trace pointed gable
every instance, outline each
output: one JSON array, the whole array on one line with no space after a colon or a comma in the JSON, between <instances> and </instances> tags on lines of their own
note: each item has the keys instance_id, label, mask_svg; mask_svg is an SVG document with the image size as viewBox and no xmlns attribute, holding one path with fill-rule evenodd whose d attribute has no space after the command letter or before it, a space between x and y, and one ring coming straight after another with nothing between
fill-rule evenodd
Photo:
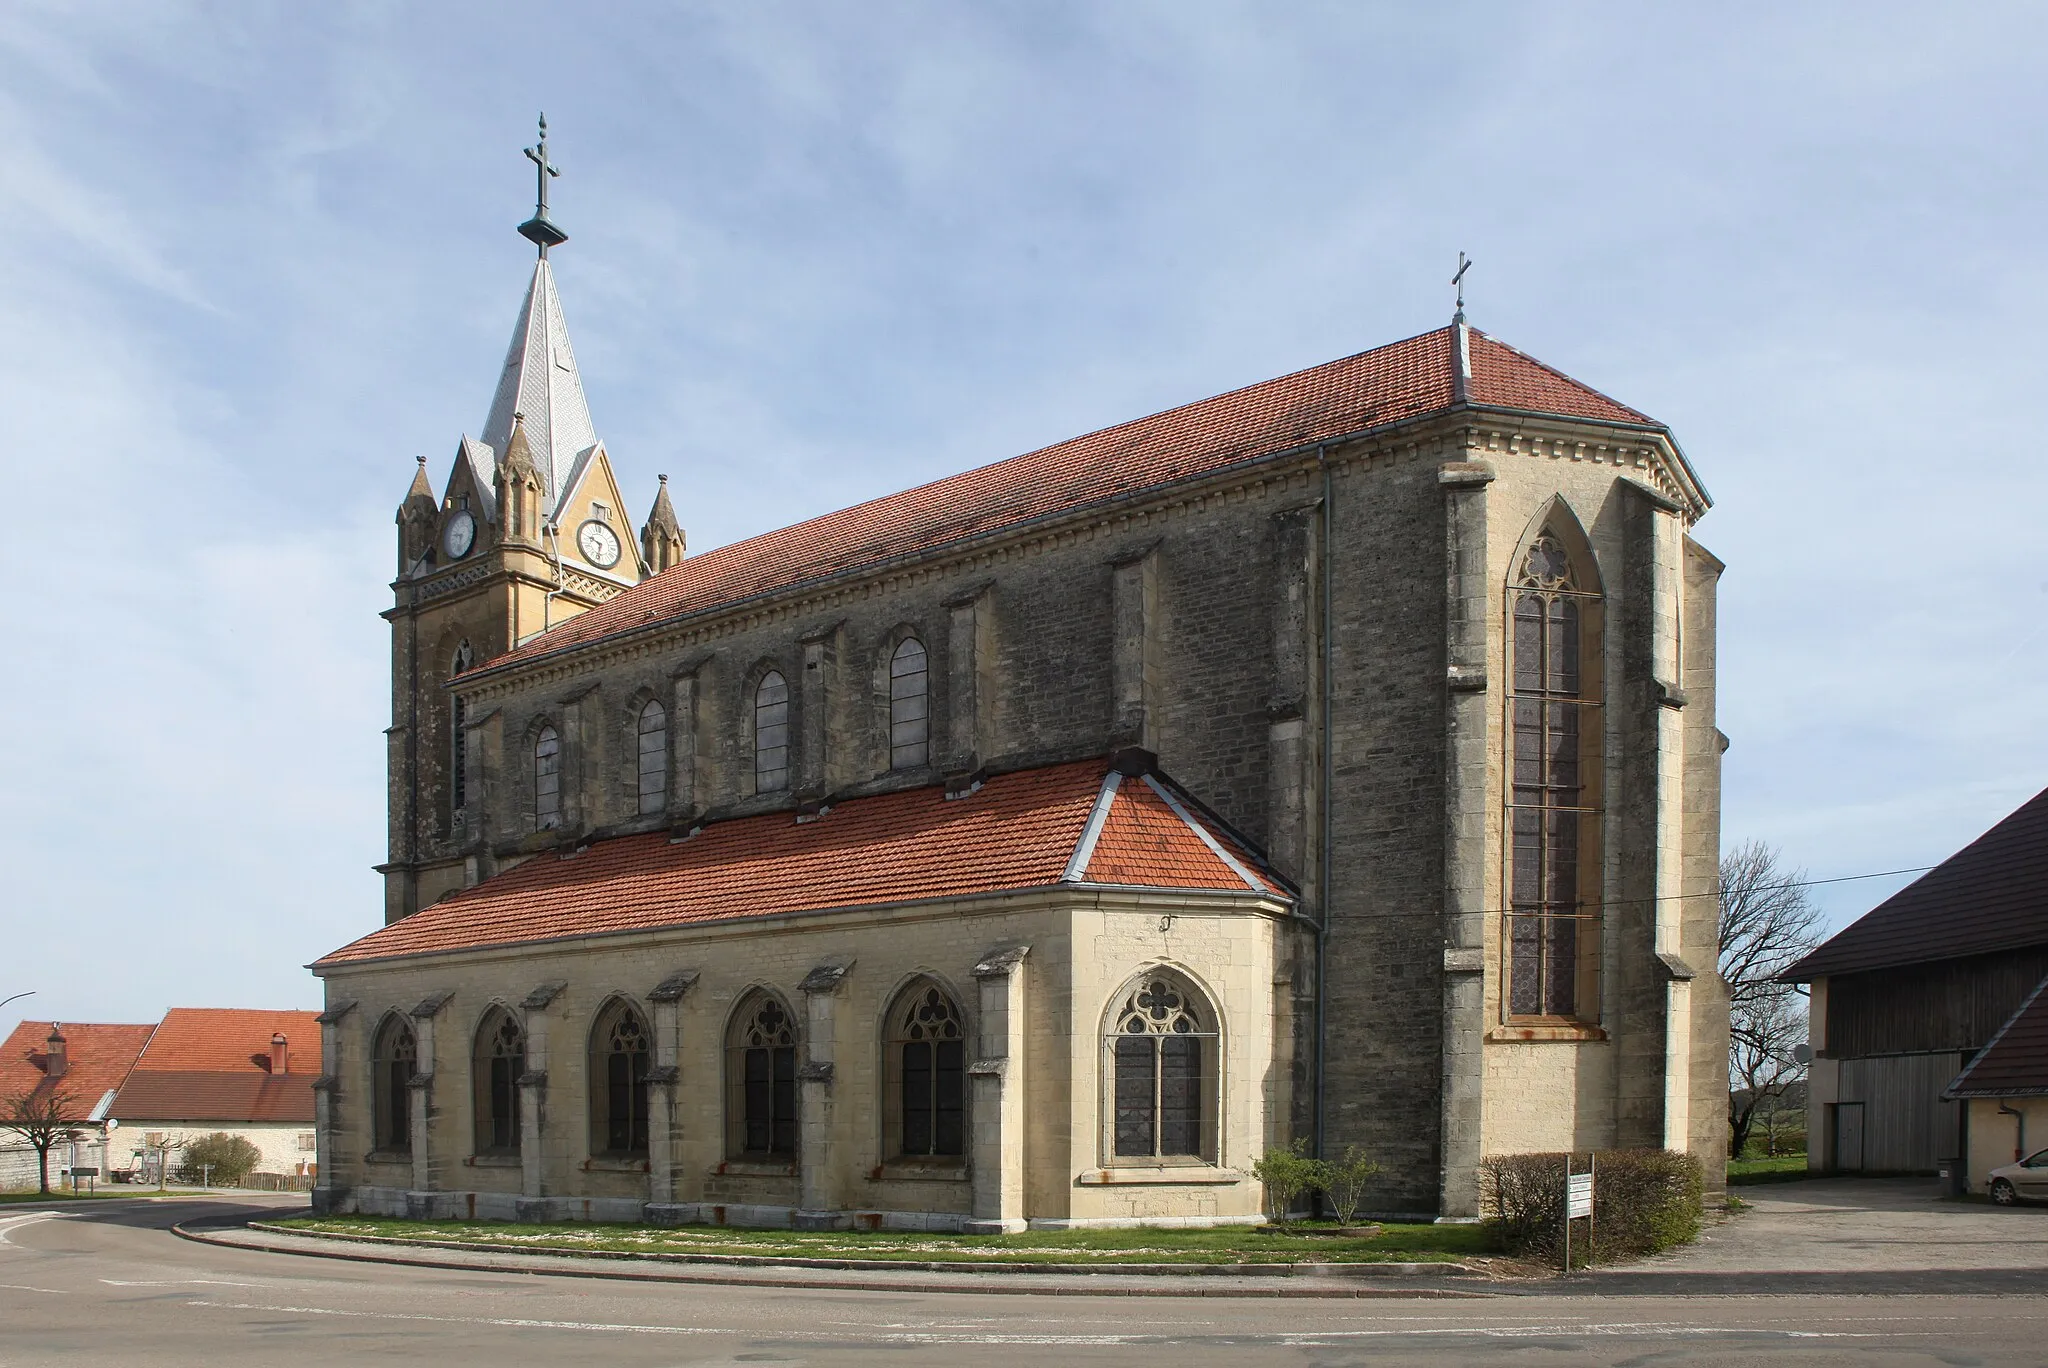
<instances>
[{"instance_id":1,"label":"pointed gable","mask_svg":"<svg viewBox=\"0 0 2048 1368\"><path fill-rule=\"evenodd\" d=\"M482 435L482 443L495 453L507 450L515 414L524 415L522 424L544 486L551 515L567 486L578 458L598 444L549 263L544 257L538 261L515 327Z\"/></svg>"}]
</instances>

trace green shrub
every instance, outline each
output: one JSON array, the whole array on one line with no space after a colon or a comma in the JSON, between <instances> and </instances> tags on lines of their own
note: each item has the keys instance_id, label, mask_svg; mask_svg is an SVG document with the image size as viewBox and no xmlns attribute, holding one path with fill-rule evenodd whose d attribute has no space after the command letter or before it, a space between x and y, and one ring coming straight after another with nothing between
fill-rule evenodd
<instances>
[{"instance_id":1,"label":"green shrub","mask_svg":"<svg viewBox=\"0 0 2048 1368\"><path fill-rule=\"evenodd\" d=\"M1295 1200L1306 1193L1320 1189L1324 1182L1324 1166L1321 1161L1304 1156L1307 1139L1299 1138L1286 1147L1268 1149L1251 1167L1252 1175L1262 1183L1267 1213L1273 1222L1285 1222L1293 1212Z\"/></svg>"},{"instance_id":2,"label":"green shrub","mask_svg":"<svg viewBox=\"0 0 2048 1368\"><path fill-rule=\"evenodd\" d=\"M1564 1178L1568 1159L1573 1171L1585 1172L1590 1158L1596 1172L1591 1255L1601 1261L1640 1257L1696 1239L1703 1219L1704 1174L1696 1157L1667 1150L1603 1150L1594 1155L1545 1153L1494 1156L1481 1163L1482 1213L1498 1247L1520 1256L1556 1260L1562 1257ZM1586 1250L1584 1225L1574 1230L1574 1258Z\"/></svg>"},{"instance_id":3,"label":"green shrub","mask_svg":"<svg viewBox=\"0 0 2048 1368\"><path fill-rule=\"evenodd\" d=\"M1370 1181L1379 1171L1379 1167L1357 1145L1346 1148L1343 1159L1322 1161L1319 1185L1340 1225L1351 1225Z\"/></svg>"},{"instance_id":4,"label":"green shrub","mask_svg":"<svg viewBox=\"0 0 2048 1368\"><path fill-rule=\"evenodd\" d=\"M258 1148L246 1139L222 1131L194 1138L184 1144L175 1176L179 1182L196 1184L203 1181L218 1186L233 1186L253 1170L262 1157Z\"/></svg>"}]
</instances>

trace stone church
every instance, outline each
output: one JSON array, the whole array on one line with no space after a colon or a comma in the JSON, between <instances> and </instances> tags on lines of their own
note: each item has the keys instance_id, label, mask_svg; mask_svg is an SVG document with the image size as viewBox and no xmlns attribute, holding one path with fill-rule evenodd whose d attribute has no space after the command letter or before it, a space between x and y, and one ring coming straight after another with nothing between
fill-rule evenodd
<instances>
[{"instance_id":1,"label":"stone church","mask_svg":"<svg viewBox=\"0 0 2048 1368\"><path fill-rule=\"evenodd\" d=\"M317 1206L330 1211L980 1231L1257 1220L1256 1156L1298 1137L1334 1156L1356 1145L1379 1162L1378 1211L1471 1216L1486 1154L1617 1145L1689 1149L1717 1176L1726 1144L1726 1000L1715 972L1720 736L1715 725L1715 560L1690 534L1710 501L1668 428L1465 323L1440 328L694 555L685 548L690 481L661 482L639 534L587 403L547 250L566 240L544 203L521 231L541 247L486 420L436 488L423 457L397 516L385 924L313 965L325 986Z\"/></svg>"}]
</instances>

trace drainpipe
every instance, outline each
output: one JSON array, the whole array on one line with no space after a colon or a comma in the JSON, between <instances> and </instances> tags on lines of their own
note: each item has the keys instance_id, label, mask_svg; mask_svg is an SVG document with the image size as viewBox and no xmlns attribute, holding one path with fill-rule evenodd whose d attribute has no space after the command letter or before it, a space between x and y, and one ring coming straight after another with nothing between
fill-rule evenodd
<instances>
[{"instance_id":1,"label":"drainpipe","mask_svg":"<svg viewBox=\"0 0 2048 1368\"><path fill-rule=\"evenodd\" d=\"M2004 1102L2000 1102L1997 1114L2013 1116L2016 1122L2016 1133L2014 1162L2018 1162L2025 1158L2027 1154L2025 1135L2025 1113Z\"/></svg>"},{"instance_id":2,"label":"drainpipe","mask_svg":"<svg viewBox=\"0 0 2048 1368\"><path fill-rule=\"evenodd\" d=\"M1317 446L1317 460L1322 473L1321 588L1320 774L1319 778L1320 836L1315 976L1315 1050L1313 1096L1313 1154L1325 1158L1326 1085L1325 1081L1327 949L1330 921L1333 821L1331 807L1333 750L1332 729L1332 691L1333 673L1332 606L1333 478L1324 446Z\"/></svg>"}]
</instances>

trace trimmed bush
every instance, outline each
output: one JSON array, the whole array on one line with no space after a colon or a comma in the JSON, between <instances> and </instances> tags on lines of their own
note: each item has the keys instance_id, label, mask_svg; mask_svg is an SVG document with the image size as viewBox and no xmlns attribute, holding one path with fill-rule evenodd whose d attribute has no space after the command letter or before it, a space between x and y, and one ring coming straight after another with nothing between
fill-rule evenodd
<instances>
[{"instance_id":1,"label":"trimmed bush","mask_svg":"<svg viewBox=\"0 0 2048 1368\"><path fill-rule=\"evenodd\" d=\"M205 1182L218 1186L234 1186L260 1162L261 1153L256 1146L246 1139L223 1132L216 1132L192 1139L183 1146L175 1176L179 1182L193 1184Z\"/></svg>"},{"instance_id":2,"label":"trimmed bush","mask_svg":"<svg viewBox=\"0 0 2048 1368\"><path fill-rule=\"evenodd\" d=\"M1286 1222L1293 1215L1296 1199L1323 1187L1324 1173L1322 1162L1304 1154L1308 1141L1300 1137L1285 1147L1268 1149L1251 1167L1252 1175L1262 1183L1267 1216L1275 1223Z\"/></svg>"},{"instance_id":3,"label":"trimmed bush","mask_svg":"<svg viewBox=\"0 0 2048 1368\"><path fill-rule=\"evenodd\" d=\"M1494 1156L1481 1163L1482 1214L1499 1248L1519 1256L1555 1260L1562 1259L1564 1180L1569 1159L1572 1171L1585 1172L1589 1157L1595 1160L1594 1255L1601 1262L1639 1257L1692 1241L1700 1231L1703 1215L1704 1174L1696 1157L1668 1150L1603 1150L1596 1155L1545 1153ZM1574 1262L1582 1255L1584 1226L1574 1231Z\"/></svg>"}]
</instances>

